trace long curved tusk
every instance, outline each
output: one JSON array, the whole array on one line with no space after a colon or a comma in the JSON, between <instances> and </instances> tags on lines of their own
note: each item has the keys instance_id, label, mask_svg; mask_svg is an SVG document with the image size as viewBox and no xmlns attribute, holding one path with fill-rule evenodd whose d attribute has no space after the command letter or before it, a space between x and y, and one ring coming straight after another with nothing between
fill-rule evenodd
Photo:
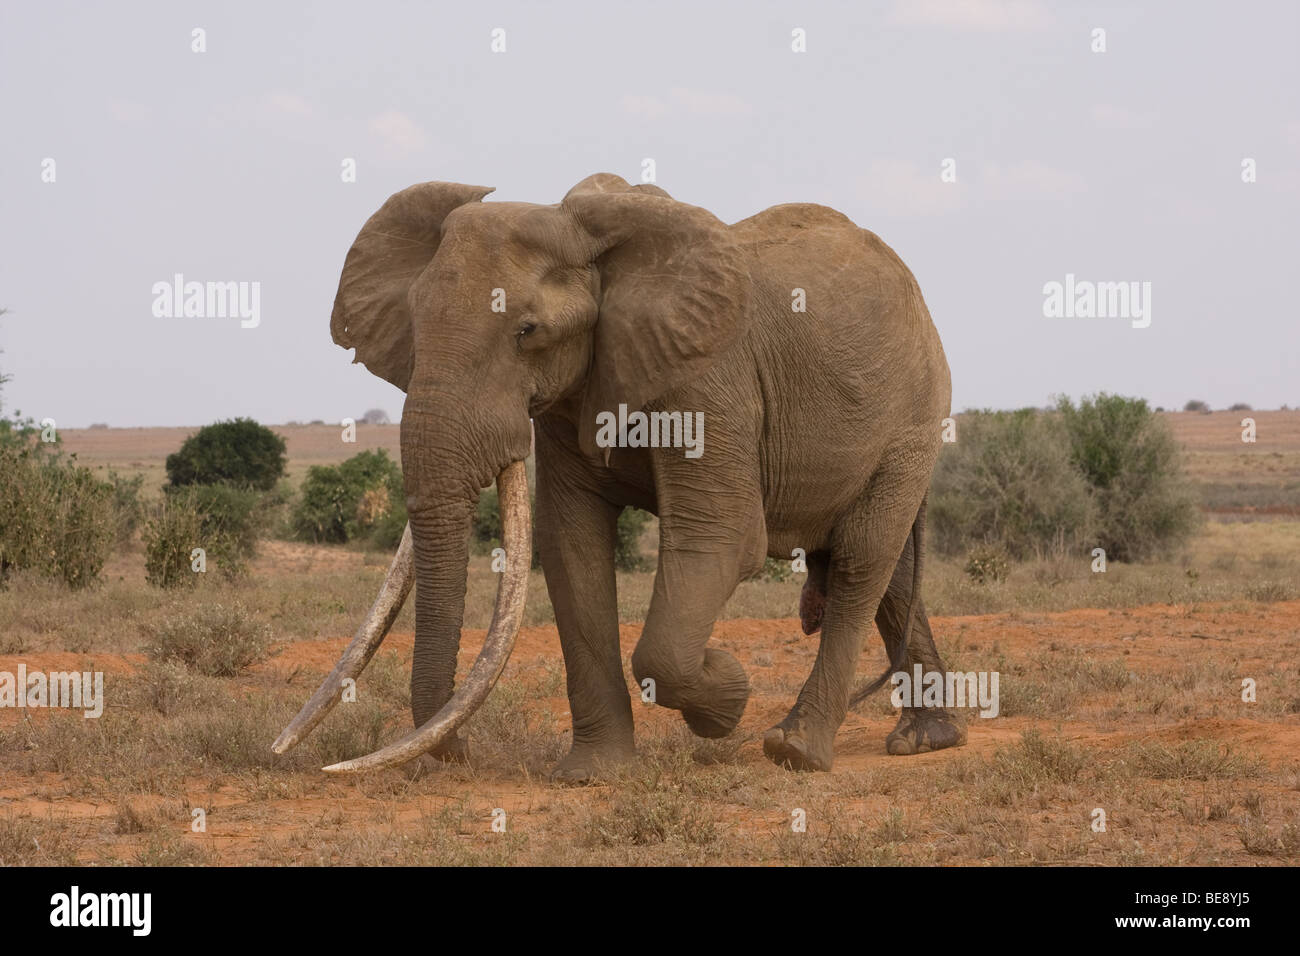
<instances>
[{"instance_id":1,"label":"long curved tusk","mask_svg":"<svg viewBox=\"0 0 1300 956\"><path fill-rule=\"evenodd\" d=\"M342 694L344 681L358 677L380 645L405 602L413 583L412 533L408 521L397 551L374 603L335 667L294 719L279 736L272 746L274 752L283 753L295 746L323 719L339 700Z\"/></svg>"},{"instance_id":2,"label":"long curved tusk","mask_svg":"<svg viewBox=\"0 0 1300 956\"><path fill-rule=\"evenodd\" d=\"M504 468L497 479L506 561L506 568L499 585L495 609L483 647L468 676L444 707L424 724L397 741L371 754L324 767L324 772L346 774L386 768L405 763L436 747L470 717L488 695L503 670L513 648L523 618L531 559L531 523L525 467L523 461L516 461Z\"/></svg>"}]
</instances>

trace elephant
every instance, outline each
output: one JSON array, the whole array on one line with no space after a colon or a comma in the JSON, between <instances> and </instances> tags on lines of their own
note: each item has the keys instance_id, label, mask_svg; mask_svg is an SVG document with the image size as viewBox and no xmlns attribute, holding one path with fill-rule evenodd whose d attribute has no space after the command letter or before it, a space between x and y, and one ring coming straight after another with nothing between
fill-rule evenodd
<instances>
[{"instance_id":1,"label":"elephant","mask_svg":"<svg viewBox=\"0 0 1300 956\"><path fill-rule=\"evenodd\" d=\"M722 737L736 729L749 698L749 678L734 656L708 643L716 619L739 582L759 571L767 558L806 554L807 578L799 603L803 631L821 636L815 663L788 715L762 738L764 755L792 771L830 771L836 734L849 709L904 666L944 672L920 595L926 496L950 406L951 376L940 340L913 274L888 245L838 211L815 204L780 204L732 225L651 185L603 173L584 178L557 204L484 201L492 188L446 182L419 183L394 194L365 223L346 256L331 317L332 338L372 373L406 392L399 440L409 522L379 595L336 667L272 747L283 754L318 723L369 661L414 584L416 628L411 677L412 732L377 752L323 768L351 774L411 761L467 759L460 727L486 697L505 666L522 618L531 547L531 511L523 461L535 450L536 516L541 563L562 647L572 722L572 747L551 774L556 783L588 783L635 756L632 704L620 654L614 562L617 517L629 505L658 515L660 543L652 600L630 663L635 680L701 737ZM500 496L506 565L485 645L463 683L454 683L466 587L470 522L477 497L495 479ZM905 706L886 743L889 754L911 754L965 744L965 721L946 709ZM853 671L874 618L891 661L880 678L855 691ZM698 423L694 448L684 448L678 420ZM652 436L621 428L638 414L650 418Z\"/></svg>"}]
</instances>

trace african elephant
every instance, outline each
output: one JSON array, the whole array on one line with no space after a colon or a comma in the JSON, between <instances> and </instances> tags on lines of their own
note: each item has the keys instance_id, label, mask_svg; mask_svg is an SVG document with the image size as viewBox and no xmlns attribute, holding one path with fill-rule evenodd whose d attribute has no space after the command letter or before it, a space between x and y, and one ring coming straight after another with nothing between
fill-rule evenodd
<instances>
[{"instance_id":1,"label":"african elephant","mask_svg":"<svg viewBox=\"0 0 1300 956\"><path fill-rule=\"evenodd\" d=\"M572 747L552 779L577 783L634 754L633 713L620 655L614 564L616 518L629 505L659 516L660 548L652 602L631 662L635 679L702 737L724 736L738 725L750 691L746 674L734 656L707 644L714 622L739 581L757 572L768 555L789 560L796 547L807 554L808 576L800 606L805 632L822 634L816 662L789 715L766 733L762 749L774 762L798 770L830 770L834 737L850 706L904 665L942 671L920 596L925 499L950 403L950 377L942 346L913 275L885 243L835 210L811 204L780 205L731 226L653 185L630 186L618 176L599 173L580 182L557 205L483 201L490 188L441 182L418 184L393 195L364 225L345 259L331 321L332 337L370 371L406 391L400 442L410 523L379 597L339 664L273 746L283 753L320 720L369 660L416 580L416 631L411 686L414 732L373 754L324 768L342 773L391 766L425 754L450 760L466 753L457 729L486 696L505 665L521 620L531 544L528 494L523 467L535 434L537 523L542 564L562 644L573 725ZM466 680L453 692L465 592L470 521L477 494L497 478L507 561L487 642ZM965 743L964 722L941 709L906 709L886 741L890 753L913 753ZM892 660L889 670L855 695L852 673L874 616ZM652 416L651 434L616 436L610 422L638 411ZM678 420L697 422L695 451L681 447Z\"/></svg>"}]
</instances>

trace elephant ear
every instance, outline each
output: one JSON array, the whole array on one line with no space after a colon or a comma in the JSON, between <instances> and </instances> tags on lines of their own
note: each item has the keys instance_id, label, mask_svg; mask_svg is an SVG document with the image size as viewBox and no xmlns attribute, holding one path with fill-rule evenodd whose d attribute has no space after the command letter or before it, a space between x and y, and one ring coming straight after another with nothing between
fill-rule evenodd
<instances>
[{"instance_id":1,"label":"elephant ear","mask_svg":"<svg viewBox=\"0 0 1300 956\"><path fill-rule=\"evenodd\" d=\"M591 370L583 398L579 436L583 451L596 456L597 414L616 411L621 403L634 410L699 377L738 339L748 323L750 280L747 259L725 225L707 211L639 187L627 187L623 189L572 191L561 204L592 239L592 259L600 274L600 299Z\"/></svg>"},{"instance_id":2,"label":"elephant ear","mask_svg":"<svg viewBox=\"0 0 1300 956\"><path fill-rule=\"evenodd\" d=\"M331 334L335 344L356 350L353 362L364 364L369 371L406 392L412 372L414 355L412 315L407 301L410 287L431 261L439 245L443 220L452 210L467 203L481 201L493 188L442 182L430 182L412 186L392 195L362 228L346 256L331 317Z\"/></svg>"}]
</instances>

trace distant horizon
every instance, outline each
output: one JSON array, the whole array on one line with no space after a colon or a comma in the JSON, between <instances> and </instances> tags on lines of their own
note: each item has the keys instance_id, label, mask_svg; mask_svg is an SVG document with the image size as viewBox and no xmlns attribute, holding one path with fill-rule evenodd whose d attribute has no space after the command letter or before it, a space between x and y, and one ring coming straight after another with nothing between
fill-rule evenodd
<instances>
[{"instance_id":1,"label":"distant horizon","mask_svg":"<svg viewBox=\"0 0 1300 956\"><path fill-rule=\"evenodd\" d=\"M97 422L86 425L66 425L55 422L58 431L117 430L174 429L199 429L218 422L246 416L227 416L202 423L126 425ZM1300 412L1300 406L1272 408L1254 407L1247 409L1216 408L1211 407L1207 412L1155 406L1148 401L1149 408L1163 414L1179 414L1198 415L1246 411L1270 413L1275 412ZM260 424L270 428L309 427L342 427L342 419L336 422L322 419L277 421L263 421L254 419ZM1051 405L1027 405L1010 408L964 408L953 412L953 416L981 412L1008 412L1031 408L1044 411L1051 410ZM362 423L359 418L354 418L358 428L387 427L400 428L400 417L391 415L388 423ZM1142 396L1125 396L1133 399ZM1070 397L1077 402L1078 398Z\"/></svg>"}]
</instances>

